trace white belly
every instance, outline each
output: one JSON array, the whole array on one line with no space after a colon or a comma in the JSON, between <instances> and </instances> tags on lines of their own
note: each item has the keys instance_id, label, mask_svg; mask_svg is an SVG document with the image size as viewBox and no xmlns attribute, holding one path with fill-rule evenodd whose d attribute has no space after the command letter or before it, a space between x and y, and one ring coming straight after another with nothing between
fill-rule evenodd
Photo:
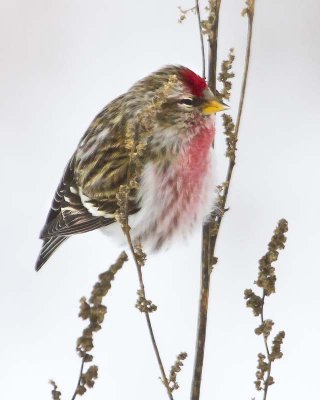
<instances>
[{"instance_id":1,"label":"white belly","mask_svg":"<svg viewBox=\"0 0 320 400\"><path fill-rule=\"evenodd\" d=\"M201 225L212 210L215 204L216 196L212 167L212 159L213 155L212 150L210 150L208 162L208 167L205 174L195 182L188 179L188 173L181 177L179 171L175 167L170 167L166 172L165 176L158 173L155 166L149 162L145 167L143 172L139 194L139 199L141 207L140 211L129 217L129 224L131 228L131 234L133 239L141 239L146 249L156 249L163 246L167 247L173 238L177 237L184 238L196 227ZM111 226L104 228L105 233L120 239L121 243L125 243L121 230L116 223Z\"/></svg>"}]
</instances>

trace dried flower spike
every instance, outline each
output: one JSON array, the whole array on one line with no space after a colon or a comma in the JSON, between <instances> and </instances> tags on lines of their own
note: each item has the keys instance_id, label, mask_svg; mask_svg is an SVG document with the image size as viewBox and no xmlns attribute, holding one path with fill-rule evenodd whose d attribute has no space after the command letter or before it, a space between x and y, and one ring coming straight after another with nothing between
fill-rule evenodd
<instances>
[{"instance_id":1,"label":"dried flower spike","mask_svg":"<svg viewBox=\"0 0 320 400\"><path fill-rule=\"evenodd\" d=\"M226 137L226 145L227 143L226 155L230 160L230 161L234 163L235 162L236 154L236 150L237 150L236 146L238 139L235 129L235 125L231 116L232 115L224 114L222 115L223 121L224 133Z\"/></svg>"},{"instance_id":2,"label":"dried flower spike","mask_svg":"<svg viewBox=\"0 0 320 400\"><path fill-rule=\"evenodd\" d=\"M186 19L188 14L191 12L195 13L196 11L196 7L192 7L188 9L183 9L179 6L178 8L180 12L180 14L178 22L181 23Z\"/></svg>"},{"instance_id":3,"label":"dried flower spike","mask_svg":"<svg viewBox=\"0 0 320 400\"><path fill-rule=\"evenodd\" d=\"M246 7L242 10L241 15L244 16L248 15L248 18L252 19L254 15L255 5L255 0L246 0L245 5L246 3Z\"/></svg>"},{"instance_id":4,"label":"dried flower spike","mask_svg":"<svg viewBox=\"0 0 320 400\"><path fill-rule=\"evenodd\" d=\"M58 388L55 382L56 381L50 380L49 383L53 386L53 390L51 391L52 397L53 400L61 400L61 393L62 392L58 391Z\"/></svg>"},{"instance_id":5,"label":"dried flower spike","mask_svg":"<svg viewBox=\"0 0 320 400\"><path fill-rule=\"evenodd\" d=\"M285 234L288 230L288 224L286 219L280 220L268 245L268 250L266 254L259 260L259 272L257 281L255 282L259 287L263 288L266 297L275 292L275 283L276 281L275 270L272 263L278 259L279 250L284 249L286 240Z\"/></svg>"},{"instance_id":6,"label":"dried flower spike","mask_svg":"<svg viewBox=\"0 0 320 400\"><path fill-rule=\"evenodd\" d=\"M171 368L170 373L169 380L168 384L169 382L170 391L173 392L173 391L178 389L179 387L179 385L177 381L177 374L180 372L183 365L183 359L184 361L187 357L187 353L183 352L178 355L174 364Z\"/></svg>"},{"instance_id":7,"label":"dried flower spike","mask_svg":"<svg viewBox=\"0 0 320 400\"><path fill-rule=\"evenodd\" d=\"M230 100L232 86L232 82L231 79L234 78L235 74L232 70L233 63L235 59L234 50L235 49L231 48L228 55L228 59L223 61L221 67L221 72L219 73L218 80L223 83L223 88L220 92L221 97L227 100Z\"/></svg>"},{"instance_id":8,"label":"dried flower spike","mask_svg":"<svg viewBox=\"0 0 320 400\"><path fill-rule=\"evenodd\" d=\"M98 367L95 365L91 365L86 372L81 374L80 381L77 390L77 394L82 395L85 393L88 388L92 388L94 386L95 382L95 381L98 377Z\"/></svg>"},{"instance_id":9,"label":"dried flower spike","mask_svg":"<svg viewBox=\"0 0 320 400\"><path fill-rule=\"evenodd\" d=\"M122 252L115 263L110 266L109 270L99 275L99 280L93 287L89 301L87 302L85 297L80 298L80 308L79 317L85 320L89 318L89 324L83 331L82 336L79 337L77 341L77 351L81 357L85 357L89 351L91 351L93 347L93 333L101 329L101 325L108 308L101 304L103 299L107 294L111 287L111 282L114 278L116 273L121 269L124 263L128 258L126 253Z\"/></svg>"},{"instance_id":10,"label":"dried flower spike","mask_svg":"<svg viewBox=\"0 0 320 400\"><path fill-rule=\"evenodd\" d=\"M208 13L207 17L206 19L201 21L201 23L203 35L207 36L209 41L212 42L215 40L215 33L214 26L216 22L217 18L216 11L218 6L220 2L220 0L208 0L208 6L205 7L205 9Z\"/></svg>"},{"instance_id":11,"label":"dried flower spike","mask_svg":"<svg viewBox=\"0 0 320 400\"><path fill-rule=\"evenodd\" d=\"M266 355L258 353L258 361L255 384L256 390L264 392L264 400L266 399L269 387L274 383L274 379L271 375L272 362L282 357L281 347L285 335L285 331L280 331L273 339L271 350L269 346L268 339L271 333L274 323L271 319L264 319L264 309L266 297L275 292L275 282L276 280L275 269L271 264L278 259L279 251L285 247L286 238L285 234L288 230L288 224L286 219L280 220L268 245L268 252L259 260L259 271L256 285L263 289L262 297L258 296L250 289L246 289L244 293L247 307L251 308L255 316L260 316L261 323L255 330L256 335L262 335L266 351Z\"/></svg>"},{"instance_id":12,"label":"dried flower spike","mask_svg":"<svg viewBox=\"0 0 320 400\"><path fill-rule=\"evenodd\" d=\"M263 302L262 298L254 293L251 289L246 289L244 292L244 297L247 301L246 303L247 307L251 308L255 316L259 316L260 315L262 310Z\"/></svg>"},{"instance_id":13,"label":"dried flower spike","mask_svg":"<svg viewBox=\"0 0 320 400\"><path fill-rule=\"evenodd\" d=\"M284 336L285 338L285 333L284 331L280 331L274 338L272 343L274 343L272 345L270 357L271 361L282 358L283 354L281 351L281 346L283 342Z\"/></svg>"},{"instance_id":14,"label":"dried flower spike","mask_svg":"<svg viewBox=\"0 0 320 400\"><path fill-rule=\"evenodd\" d=\"M259 335L263 334L264 338L268 338L271 332L274 322L270 319L266 319L268 320L264 320L255 330L255 332L258 336Z\"/></svg>"},{"instance_id":15,"label":"dried flower spike","mask_svg":"<svg viewBox=\"0 0 320 400\"><path fill-rule=\"evenodd\" d=\"M151 300L147 300L144 295L143 291L140 289L137 291L138 297L135 307L141 312L146 313L151 313L157 310L157 306L153 304Z\"/></svg>"},{"instance_id":16,"label":"dried flower spike","mask_svg":"<svg viewBox=\"0 0 320 400\"><path fill-rule=\"evenodd\" d=\"M93 333L101 329L101 325L104 319L107 309L102 303L103 298L107 295L111 287L111 283L114 278L116 273L121 269L123 265L128 259L127 254L123 251L114 264L105 272L100 274L98 282L94 286L91 293L90 299L87 301L85 297L80 298L80 308L79 317L85 320L89 320L89 324L83 331L81 336L77 340L77 351L82 360L79 379L74 393L72 399L73 400L75 399L77 395L81 396L86 392L88 388L92 388L98 376L98 367L94 365L89 366L86 372L83 372L84 364L93 361L93 356L87 352L92 350L94 346L93 341ZM59 396L53 400L60 400Z\"/></svg>"}]
</instances>

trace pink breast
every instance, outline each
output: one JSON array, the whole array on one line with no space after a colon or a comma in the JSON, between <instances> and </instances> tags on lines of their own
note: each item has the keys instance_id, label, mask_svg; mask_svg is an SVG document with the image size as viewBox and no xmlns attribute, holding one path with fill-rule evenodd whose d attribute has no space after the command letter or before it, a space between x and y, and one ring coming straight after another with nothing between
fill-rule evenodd
<instances>
[{"instance_id":1,"label":"pink breast","mask_svg":"<svg viewBox=\"0 0 320 400\"><path fill-rule=\"evenodd\" d=\"M198 129L195 135L189 143L186 149L172 167L170 172L162 175L158 175L159 191L162 197L158 199L162 208L156 225L158 233L162 235L159 239L159 245L160 245L178 231L184 235L188 231L199 221L199 216L203 211L203 207L207 207L208 200L208 196L212 196L212 193L207 193L213 186L212 184L208 190L208 173L211 179L211 155L210 151L215 132L211 119L209 122Z\"/></svg>"},{"instance_id":2,"label":"pink breast","mask_svg":"<svg viewBox=\"0 0 320 400\"><path fill-rule=\"evenodd\" d=\"M185 185L191 184L192 185L196 185L201 182L203 177L205 176L208 169L209 157L209 151L211 147L214 137L215 130L211 120L208 121L211 123L202 126L194 137L191 141L189 146L187 150L181 159L181 173L184 178Z\"/></svg>"}]
</instances>

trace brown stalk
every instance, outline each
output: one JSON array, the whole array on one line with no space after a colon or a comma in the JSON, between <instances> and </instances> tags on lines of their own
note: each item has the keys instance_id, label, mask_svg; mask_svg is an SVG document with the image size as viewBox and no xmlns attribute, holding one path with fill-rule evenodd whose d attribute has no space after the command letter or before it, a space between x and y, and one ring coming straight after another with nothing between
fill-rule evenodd
<instances>
[{"instance_id":1,"label":"brown stalk","mask_svg":"<svg viewBox=\"0 0 320 400\"><path fill-rule=\"evenodd\" d=\"M268 365L267 376L265 380L265 382L269 383L269 377L270 379L271 373L272 361L270 357L270 352L267 339L267 336L263 334L263 336L266 352L268 360ZM261 322L261 325L263 325L265 321L264 318L264 309L265 299L266 295L265 290L263 290L262 303L260 318ZM264 387L264 391L263 400L266 400L267 396L268 388L269 388L269 384L265 384Z\"/></svg>"},{"instance_id":2,"label":"brown stalk","mask_svg":"<svg viewBox=\"0 0 320 400\"><path fill-rule=\"evenodd\" d=\"M208 306L210 285L210 269L212 265L212 257L214 250L213 244L210 235L210 229L211 223L209 222L203 225L202 244L201 267L201 284L198 315L198 321L196 347L193 377L191 389L191 400L199 400L201 384L204 355L206 335ZM217 43L220 5L221 1L218 0L214 11L216 16L213 28L213 39L209 41L209 54L208 83L214 94L216 92L217 58Z\"/></svg>"},{"instance_id":3,"label":"brown stalk","mask_svg":"<svg viewBox=\"0 0 320 400\"><path fill-rule=\"evenodd\" d=\"M151 338L152 344L157 360L161 373L163 383L166 388L169 399L172 400L174 399L170 390L168 379L166 375L157 344L152 326L150 317L148 312L144 312L148 328L149 333ZM145 290L141 266L137 258L136 253L134 248L129 230L129 226L128 224L124 231L125 235L136 266L138 275L140 290L143 297L146 298Z\"/></svg>"},{"instance_id":4,"label":"brown stalk","mask_svg":"<svg viewBox=\"0 0 320 400\"><path fill-rule=\"evenodd\" d=\"M81 375L82 377L85 361L85 357L83 357L82 360L80 370L79 377L78 379L76 388L72 397L71 400L75 400L75 399L78 394L78 390L81 380Z\"/></svg>"},{"instance_id":5,"label":"brown stalk","mask_svg":"<svg viewBox=\"0 0 320 400\"><path fill-rule=\"evenodd\" d=\"M146 298L145 288L143 278L141 261L137 255L136 251L134 247L130 233L130 228L128 218L128 202L129 190L126 194L124 204L124 219L121 224L122 228L134 260L137 270L140 289L140 293L139 297L142 296L145 300ZM155 337L154 332L148 310L143 311L141 310L145 315L146 321L149 333L156 358L160 369L162 381L166 389L169 399L173 400L173 398L163 364ZM127 176L127 187L130 188L130 182L132 178L136 178L137 174L137 165L134 164L138 162L134 159L134 154L137 149L137 145L139 144L139 131L134 136L133 142L130 151L130 163Z\"/></svg>"},{"instance_id":6,"label":"brown stalk","mask_svg":"<svg viewBox=\"0 0 320 400\"><path fill-rule=\"evenodd\" d=\"M205 347L207 321L208 307L210 288L210 277L213 265L218 261L215 255L215 248L226 204L230 183L235 162L234 158L230 158L227 173L226 179L221 198L221 202L222 214L218 215L213 213L209 221L203 225L202 242L201 273L201 283L198 316L198 323L193 377L191 391L191 400L199 400ZM215 20L212 28L213 32L211 40L209 37L209 71L208 84L212 91L216 94L217 60L217 46L219 19L219 15L221 0L217 0L215 4ZM245 63L239 104L235 129L235 135L238 136L244 102L251 49L253 18L253 12L248 14L248 30Z\"/></svg>"},{"instance_id":7,"label":"brown stalk","mask_svg":"<svg viewBox=\"0 0 320 400\"><path fill-rule=\"evenodd\" d=\"M221 0L216 0L214 12L215 14L215 20L212 29L213 34L211 38L209 38L209 58L208 65L209 63L208 70L208 83L210 87L214 94L216 94L216 89L217 67L217 45L219 22L219 16L220 10Z\"/></svg>"},{"instance_id":8,"label":"brown stalk","mask_svg":"<svg viewBox=\"0 0 320 400\"><path fill-rule=\"evenodd\" d=\"M202 67L202 76L205 80L206 79L205 64L205 58L204 41L201 23L201 17L199 4L199 0L196 0L196 6L195 4L198 22L200 38L201 48Z\"/></svg>"}]
</instances>

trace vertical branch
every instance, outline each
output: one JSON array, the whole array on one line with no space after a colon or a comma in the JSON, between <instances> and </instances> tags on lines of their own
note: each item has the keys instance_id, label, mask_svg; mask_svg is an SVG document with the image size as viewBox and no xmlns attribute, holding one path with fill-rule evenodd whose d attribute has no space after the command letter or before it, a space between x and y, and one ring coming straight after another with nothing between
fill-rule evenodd
<instances>
[{"instance_id":1,"label":"vertical branch","mask_svg":"<svg viewBox=\"0 0 320 400\"><path fill-rule=\"evenodd\" d=\"M199 4L199 0L196 0L196 11L198 22L200 38L201 48L202 67L202 76L205 80L206 79L205 64L205 58L204 41L201 22L201 17Z\"/></svg>"},{"instance_id":2,"label":"vertical branch","mask_svg":"<svg viewBox=\"0 0 320 400\"><path fill-rule=\"evenodd\" d=\"M255 0L246 0L251 5L243 11L243 15L248 15L248 25L247 42L245 58L245 63L243 77L241 87L240 97L234 133L235 140L237 140L239 131L243 108L246 90L249 66L251 51L251 49L253 26L254 8ZM210 267L214 264L216 259L214 253L217 238L224 213L232 175L235 164L235 157L230 157L226 178L220 201L221 210L223 211L221 215L212 214L211 219L208 223L211 227L211 231L212 235L210 237L211 247L210 245L211 255L208 259L213 261Z\"/></svg>"},{"instance_id":3,"label":"vertical branch","mask_svg":"<svg viewBox=\"0 0 320 400\"><path fill-rule=\"evenodd\" d=\"M199 400L202 374L205 345L210 284L210 276L213 266L217 261L215 254L215 248L220 227L225 209L230 183L235 162L235 158L230 156L226 179L219 200L219 206L222 211L221 214L212 213L210 220L203 225L202 240L201 273L201 284L198 314L198 323L193 378L191 392L191 400ZM209 0L210 7L209 11L212 21L212 31L208 33L209 39L209 73L208 80L209 86L214 93L217 93L216 83L217 75L217 52L218 46L217 41L218 37L219 15L221 0ZM246 0L247 7L242 14L248 16L248 30L245 63L236 123L234 134L237 140L239 130L246 88L251 48L254 7L255 0Z\"/></svg>"},{"instance_id":4,"label":"vertical branch","mask_svg":"<svg viewBox=\"0 0 320 400\"><path fill-rule=\"evenodd\" d=\"M210 222L204 224L203 228L202 239L201 273L201 284L198 314L198 321L195 358L192 384L191 391L191 400L199 400L201 384L204 355L206 335L207 319L210 284L210 269L212 265L211 261L215 242L212 242L210 235ZM212 27L212 33L211 38L209 35L209 55L208 78L209 86L214 94L216 90L217 52L218 27L220 6L221 0L217 0L210 11L214 16L214 21Z\"/></svg>"},{"instance_id":5,"label":"vertical branch","mask_svg":"<svg viewBox=\"0 0 320 400\"><path fill-rule=\"evenodd\" d=\"M220 10L221 0L212 0L208 2L212 7L210 11L214 19L213 20L211 35L209 37L209 45L208 76L208 83L211 90L216 94L216 88L217 66L217 49L218 49L217 45L219 21L219 16Z\"/></svg>"},{"instance_id":6,"label":"vertical branch","mask_svg":"<svg viewBox=\"0 0 320 400\"><path fill-rule=\"evenodd\" d=\"M268 361L267 369L266 374L266 382L270 382L271 370L272 364L270 356L270 352L268 342L268 336L265 334L263 334L263 338ZM266 293L264 289L263 291L262 302L260 318L261 324L261 326L265 326L266 322L265 318L264 317L264 308ZM264 390L263 400L266 400L269 386L269 384L266 384Z\"/></svg>"},{"instance_id":7,"label":"vertical branch","mask_svg":"<svg viewBox=\"0 0 320 400\"><path fill-rule=\"evenodd\" d=\"M203 228L202 254L201 275L201 287L198 314L198 321L196 345L196 351L194 363L194 367L191 394L191 400L198 400L200 397L200 391L202 375L206 334L207 318L209 294L210 282L209 262L208 260L210 245L209 226L205 225Z\"/></svg>"}]
</instances>

